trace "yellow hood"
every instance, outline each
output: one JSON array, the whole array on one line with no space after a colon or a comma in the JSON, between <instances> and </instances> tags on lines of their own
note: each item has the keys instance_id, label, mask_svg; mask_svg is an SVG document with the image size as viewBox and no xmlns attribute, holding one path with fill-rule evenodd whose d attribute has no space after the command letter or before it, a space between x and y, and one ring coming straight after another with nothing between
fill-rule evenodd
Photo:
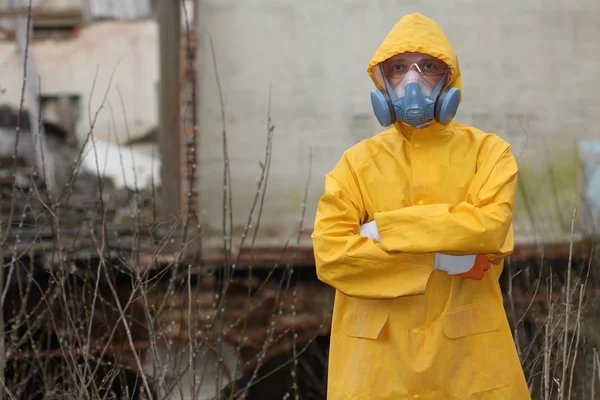
<instances>
[{"instance_id":1,"label":"yellow hood","mask_svg":"<svg viewBox=\"0 0 600 400\"><path fill-rule=\"evenodd\" d=\"M461 101L462 99L462 85L458 57L439 24L429 18L418 13L414 13L405 16L393 27L376 51L369 64L367 71L378 89L384 89L383 80L379 68L373 68L394 55L406 52L418 52L432 56L448 64L452 75L450 85L461 90Z\"/></svg>"}]
</instances>

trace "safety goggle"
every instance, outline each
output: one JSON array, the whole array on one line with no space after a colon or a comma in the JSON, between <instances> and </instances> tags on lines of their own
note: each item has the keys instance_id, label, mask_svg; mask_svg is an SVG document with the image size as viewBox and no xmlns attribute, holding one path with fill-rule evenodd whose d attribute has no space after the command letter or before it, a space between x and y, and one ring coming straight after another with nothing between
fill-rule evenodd
<instances>
[{"instance_id":1,"label":"safety goggle","mask_svg":"<svg viewBox=\"0 0 600 400\"><path fill-rule=\"evenodd\" d=\"M428 76L435 77L444 75L449 69L446 63L434 58L428 58L417 62L406 62L400 59L389 63L384 63L384 70L388 79L393 79L395 80L400 79L411 70L414 70L424 76Z\"/></svg>"}]
</instances>

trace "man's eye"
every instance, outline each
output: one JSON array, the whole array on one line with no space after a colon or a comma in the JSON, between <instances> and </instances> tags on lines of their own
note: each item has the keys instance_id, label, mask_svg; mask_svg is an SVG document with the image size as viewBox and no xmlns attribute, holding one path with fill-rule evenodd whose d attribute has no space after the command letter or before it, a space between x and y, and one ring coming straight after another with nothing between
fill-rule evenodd
<instances>
[{"instance_id":1,"label":"man's eye","mask_svg":"<svg viewBox=\"0 0 600 400\"><path fill-rule=\"evenodd\" d=\"M431 63L426 63L423 68L423 69L427 70L431 70L434 69L434 65Z\"/></svg>"},{"instance_id":2,"label":"man's eye","mask_svg":"<svg viewBox=\"0 0 600 400\"><path fill-rule=\"evenodd\" d=\"M393 64L392 69L395 72L399 72L403 70L403 66L401 65L394 65Z\"/></svg>"}]
</instances>

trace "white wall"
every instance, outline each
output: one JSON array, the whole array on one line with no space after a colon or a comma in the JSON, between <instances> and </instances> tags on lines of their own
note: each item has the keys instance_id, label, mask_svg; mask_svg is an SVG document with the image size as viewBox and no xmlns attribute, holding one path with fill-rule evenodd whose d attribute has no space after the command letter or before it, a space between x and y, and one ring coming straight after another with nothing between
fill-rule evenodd
<instances>
[{"instance_id":1,"label":"white wall","mask_svg":"<svg viewBox=\"0 0 600 400\"><path fill-rule=\"evenodd\" d=\"M209 224L220 230L222 214L222 151L220 110L207 32L213 37L226 106L226 121L232 165L235 223L240 226L245 223L259 173L258 160L263 158L269 85L273 94L272 115L276 126L271 175L263 227L272 226L273 241L281 243L295 236L308 164L308 146L313 147L313 169L306 224L310 233L317 201L323 189L323 176L335 163L345 148L380 131L371 110L369 95L372 84L366 72L366 66L379 43L402 15L417 11L434 18L441 24L458 53L464 80L464 99L456 120L499 134L511 142L524 172L525 193L534 197L534 233L523 199L519 200L516 226L518 235L552 235L561 229L558 220L569 220L574 207L578 202L576 140L583 138L598 138L595 110L599 108L600 43L597 39L600 29L594 18L600 11L600 3L590 0L580 0L570 3L554 0L521 1L511 0L500 2L467 0L448 2L428 0L407 3L389 0L286 1L274 0L239 1L231 0L202 0L199 6L199 39L201 166L200 171L202 206ZM558 192L558 206L550 195L552 191ZM555 163L551 174L547 173L550 159Z\"/></svg>"}]
</instances>

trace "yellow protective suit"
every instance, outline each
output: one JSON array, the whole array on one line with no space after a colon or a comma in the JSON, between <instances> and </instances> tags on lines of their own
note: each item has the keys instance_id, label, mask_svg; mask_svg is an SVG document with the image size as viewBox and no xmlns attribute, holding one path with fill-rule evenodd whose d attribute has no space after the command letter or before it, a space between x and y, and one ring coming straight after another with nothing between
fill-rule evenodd
<instances>
[{"instance_id":1,"label":"yellow protective suit","mask_svg":"<svg viewBox=\"0 0 600 400\"><path fill-rule=\"evenodd\" d=\"M326 175L325 191L318 205L313 237L317 273L320 280L337 289L333 315L328 378L328 400L400 399L445 400L454 399L521 400L530 398L507 319L498 280L503 268L503 258L513 251L512 218L518 168L508 143L495 135L453 122L446 126L436 123L419 130L397 123L391 128L348 149L331 172ZM401 18L373 56L368 71L377 87L383 87L372 68L393 55L404 52L421 52L443 60L451 67L451 86L461 88L460 70L455 52L438 24L418 13ZM464 278L433 270L436 251L454 255L485 254L495 263L482 280ZM359 236L360 225L376 220L381 241Z\"/></svg>"}]
</instances>

